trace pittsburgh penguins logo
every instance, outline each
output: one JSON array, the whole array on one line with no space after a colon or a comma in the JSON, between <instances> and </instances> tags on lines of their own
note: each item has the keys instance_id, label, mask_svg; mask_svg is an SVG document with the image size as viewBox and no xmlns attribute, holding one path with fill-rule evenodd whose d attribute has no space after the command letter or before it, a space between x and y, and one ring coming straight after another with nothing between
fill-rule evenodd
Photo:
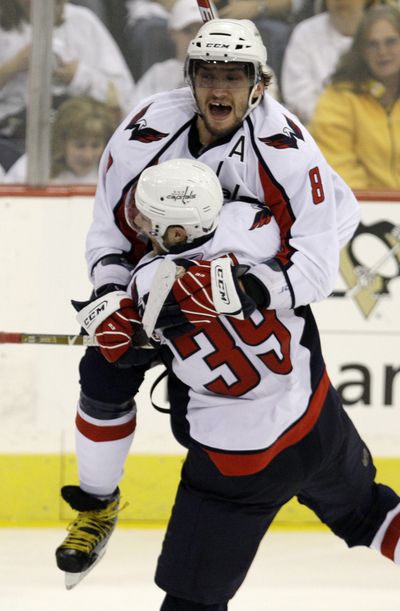
<instances>
[{"instance_id":1,"label":"pittsburgh penguins logo","mask_svg":"<svg viewBox=\"0 0 400 611\"><path fill-rule=\"evenodd\" d=\"M137 140L143 143L149 143L161 140L170 134L164 133L156 130L147 126L147 121L143 118L149 108L152 104L149 104L133 117L129 123L125 128L125 130L131 130L131 134L129 140Z\"/></svg>"},{"instance_id":2,"label":"pittsburgh penguins logo","mask_svg":"<svg viewBox=\"0 0 400 611\"><path fill-rule=\"evenodd\" d=\"M380 298L389 294L389 287L392 280L400 277L400 227L394 225L388 221L380 221L368 227L361 222L352 240L341 252L340 267L341 274L348 287L347 293L334 292L332 296L348 296L354 299L366 319L369 317L378 303ZM371 249L369 247L371 238L378 242L379 249L373 248L374 252L381 251L380 255L376 255L376 260L370 260Z\"/></svg>"},{"instance_id":3,"label":"pittsburgh penguins logo","mask_svg":"<svg viewBox=\"0 0 400 611\"><path fill-rule=\"evenodd\" d=\"M269 146L279 149L295 148L298 149L298 140L304 141L304 137L299 127L292 120L285 116L286 121L289 126L283 128L282 133L275 134L269 137L259 138L260 141Z\"/></svg>"}]
</instances>

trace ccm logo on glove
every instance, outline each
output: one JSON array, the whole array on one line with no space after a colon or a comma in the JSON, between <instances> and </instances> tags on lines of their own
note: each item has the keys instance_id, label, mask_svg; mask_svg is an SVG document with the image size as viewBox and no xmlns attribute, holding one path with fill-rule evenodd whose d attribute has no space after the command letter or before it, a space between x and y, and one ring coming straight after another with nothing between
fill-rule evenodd
<instances>
[{"instance_id":1,"label":"ccm logo on glove","mask_svg":"<svg viewBox=\"0 0 400 611\"><path fill-rule=\"evenodd\" d=\"M93 308L89 312L87 316L84 320L82 325L85 329L87 332L90 327L91 327L92 323L99 319L101 312L104 312L107 306L107 300L103 300L105 301L101 302Z\"/></svg>"},{"instance_id":2,"label":"ccm logo on glove","mask_svg":"<svg viewBox=\"0 0 400 611\"><path fill-rule=\"evenodd\" d=\"M243 306L242 301L238 293L238 284L232 273L233 269L229 258L220 258L215 260L211 261L211 286L212 298L215 309L218 313L243 319Z\"/></svg>"},{"instance_id":3,"label":"ccm logo on glove","mask_svg":"<svg viewBox=\"0 0 400 611\"><path fill-rule=\"evenodd\" d=\"M77 319L89 336L95 336L100 352L109 362L114 363L121 359L132 346L132 337L137 335L142 329L139 315L130 296L124 291L114 291L89 303L78 312Z\"/></svg>"},{"instance_id":4,"label":"ccm logo on glove","mask_svg":"<svg viewBox=\"0 0 400 611\"><path fill-rule=\"evenodd\" d=\"M217 291L218 289L221 300L227 304L231 303L230 302L228 294L227 296L226 284L224 281L224 274L222 269L219 265L215 267L215 283L216 289Z\"/></svg>"}]
</instances>

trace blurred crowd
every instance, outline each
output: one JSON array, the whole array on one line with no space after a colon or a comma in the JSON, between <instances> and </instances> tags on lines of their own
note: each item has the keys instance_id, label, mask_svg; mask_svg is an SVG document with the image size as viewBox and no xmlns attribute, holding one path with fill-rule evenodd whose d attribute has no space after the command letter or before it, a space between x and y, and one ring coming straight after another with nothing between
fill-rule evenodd
<instances>
[{"instance_id":1,"label":"blurred crowd","mask_svg":"<svg viewBox=\"0 0 400 611\"><path fill-rule=\"evenodd\" d=\"M354 190L400 190L400 0L214 0L219 16L225 18L250 18L256 23L268 51L268 64L273 77L267 93L279 100L307 126L330 163ZM95 184L98 163L103 147L119 122L141 99L159 91L184 86L183 71L186 48L201 24L197 0L55 0L55 19L52 44L53 51L51 137L52 162L50 172L51 182L61 184ZM27 166L25 150L27 111L29 100L28 76L31 46L30 0L0 0L0 182L25 183Z\"/></svg>"}]
</instances>

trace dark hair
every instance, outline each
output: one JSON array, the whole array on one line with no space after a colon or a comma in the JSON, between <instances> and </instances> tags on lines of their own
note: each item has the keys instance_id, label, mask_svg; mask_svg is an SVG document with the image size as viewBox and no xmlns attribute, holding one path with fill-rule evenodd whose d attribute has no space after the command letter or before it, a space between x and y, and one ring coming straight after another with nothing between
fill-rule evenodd
<instances>
[{"instance_id":1,"label":"dark hair","mask_svg":"<svg viewBox=\"0 0 400 611\"><path fill-rule=\"evenodd\" d=\"M25 23L29 22L23 10L19 4L14 0L0 0L0 26L5 30L10 30L17 29Z\"/></svg>"},{"instance_id":2,"label":"dark hair","mask_svg":"<svg viewBox=\"0 0 400 611\"><path fill-rule=\"evenodd\" d=\"M400 11L393 6L387 5L377 5L367 10L362 18L353 40L352 44L348 52L343 55L334 73L331 78L331 83L351 82L357 92L362 89L362 84L373 77L365 59L365 45L372 25L381 20L385 20L391 23L400 35Z\"/></svg>"}]
</instances>

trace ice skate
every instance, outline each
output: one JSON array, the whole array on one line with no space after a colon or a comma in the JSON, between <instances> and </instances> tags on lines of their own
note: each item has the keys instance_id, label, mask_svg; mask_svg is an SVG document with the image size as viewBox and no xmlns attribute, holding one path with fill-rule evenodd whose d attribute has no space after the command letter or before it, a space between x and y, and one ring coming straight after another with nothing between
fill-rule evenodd
<instances>
[{"instance_id":1,"label":"ice skate","mask_svg":"<svg viewBox=\"0 0 400 611\"><path fill-rule=\"evenodd\" d=\"M79 512L77 517L68 527L69 534L56 551L56 559L58 568L65 572L65 585L67 589L71 589L87 575L101 559L105 552L107 543L115 527L119 510L119 504L120 494L117 488L110 500L101 500L83 491L77 486L64 486L61 491L62 497L71 507Z\"/></svg>"}]
</instances>

